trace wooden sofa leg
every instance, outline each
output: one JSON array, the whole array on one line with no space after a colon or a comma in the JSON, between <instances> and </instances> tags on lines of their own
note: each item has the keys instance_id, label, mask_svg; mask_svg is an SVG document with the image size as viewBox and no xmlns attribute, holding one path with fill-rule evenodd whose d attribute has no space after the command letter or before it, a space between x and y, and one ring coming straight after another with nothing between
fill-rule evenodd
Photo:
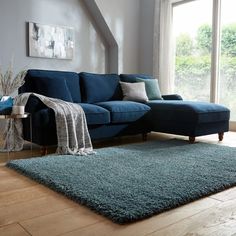
<instances>
[{"instance_id":1,"label":"wooden sofa leg","mask_svg":"<svg viewBox=\"0 0 236 236\"><path fill-rule=\"evenodd\" d=\"M192 144L195 142L195 137L189 136L189 143Z\"/></svg>"},{"instance_id":2,"label":"wooden sofa leg","mask_svg":"<svg viewBox=\"0 0 236 236\"><path fill-rule=\"evenodd\" d=\"M143 141L147 141L147 133L143 133L142 135L142 139Z\"/></svg>"},{"instance_id":3,"label":"wooden sofa leg","mask_svg":"<svg viewBox=\"0 0 236 236\"><path fill-rule=\"evenodd\" d=\"M42 146L44 147L41 147L41 156L47 155L48 154L48 150L46 146Z\"/></svg>"},{"instance_id":4,"label":"wooden sofa leg","mask_svg":"<svg viewBox=\"0 0 236 236\"><path fill-rule=\"evenodd\" d=\"M220 132L222 133L218 133L219 142L220 141L222 141L224 136L224 132Z\"/></svg>"}]
</instances>

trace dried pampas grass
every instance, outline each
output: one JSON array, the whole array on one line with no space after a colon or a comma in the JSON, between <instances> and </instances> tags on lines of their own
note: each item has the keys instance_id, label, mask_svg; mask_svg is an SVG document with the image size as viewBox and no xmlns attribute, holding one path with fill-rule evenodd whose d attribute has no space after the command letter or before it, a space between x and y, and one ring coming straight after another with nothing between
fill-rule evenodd
<instances>
[{"instance_id":1,"label":"dried pampas grass","mask_svg":"<svg viewBox=\"0 0 236 236\"><path fill-rule=\"evenodd\" d=\"M11 62L10 65L4 75L1 68L0 69L0 94L4 96L8 95L8 96L15 92L17 89L23 85L25 81L24 79L27 72L27 70L20 71L14 78L13 71L13 67Z\"/></svg>"}]
</instances>

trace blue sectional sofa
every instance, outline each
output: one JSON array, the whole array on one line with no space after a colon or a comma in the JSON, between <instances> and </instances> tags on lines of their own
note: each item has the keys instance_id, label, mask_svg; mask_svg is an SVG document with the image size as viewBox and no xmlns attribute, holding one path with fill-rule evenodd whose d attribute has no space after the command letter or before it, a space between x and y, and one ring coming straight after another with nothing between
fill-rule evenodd
<instances>
[{"instance_id":1,"label":"blue sectional sofa","mask_svg":"<svg viewBox=\"0 0 236 236\"><path fill-rule=\"evenodd\" d=\"M79 103L82 107L86 116L89 132L92 140L103 139L117 136L139 134L145 135L152 131L183 135L189 136L192 143L196 136L218 133L219 139L223 139L223 133L228 131L230 111L226 108L219 105L208 103L183 101L180 95L164 95L162 100L152 100L146 103L142 103L131 101L122 101L123 97L119 81L134 82L136 77L147 79L153 78L146 75L108 74L96 74L81 72L83 73L41 70L29 70L26 76L24 85L19 89L19 93L28 92L33 92L60 99L70 102ZM32 138L33 142L42 146L57 145L57 139L54 112L43 104L40 100L33 96L31 96L26 106L26 111L32 113L32 119L33 131ZM25 140L30 140L29 121L24 120L23 128Z\"/></svg>"}]
</instances>

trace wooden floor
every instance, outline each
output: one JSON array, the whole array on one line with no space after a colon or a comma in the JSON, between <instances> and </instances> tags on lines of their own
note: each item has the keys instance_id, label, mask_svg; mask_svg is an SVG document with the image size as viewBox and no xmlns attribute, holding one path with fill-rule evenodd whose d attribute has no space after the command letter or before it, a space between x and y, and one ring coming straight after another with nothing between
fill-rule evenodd
<instances>
[{"instance_id":1,"label":"wooden floor","mask_svg":"<svg viewBox=\"0 0 236 236\"><path fill-rule=\"evenodd\" d=\"M145 235L166 235L170 236L189 235L187 236L200 235L223 236L233 235L236 236L236 188L231 189L194 202L189 204L136 223L122 226L113 223L109 220L92 212L86 208L75 203L39 184L4 167L4 162L8 159L27 157L32 154L28 149L18 153L11 153L9 157L6 153L0 155L0 160L2 164L0 167L0 236L15 236L38 235L49 236L58 235L69 236L92 235L97 236L101 235L105 236L122 235L134 236ZM141 137L129 137L95 144L96 147L121 144L132 142L141 142ZM224 140L220 145L236 146L236 133L226 133ZM211 143L217 143L217 135L210 135L196 140ZM168 139L178 136L151 134L148 139ZM33 155L39 155L39 149L34 146Z\"/></svg>"}]
</instances>

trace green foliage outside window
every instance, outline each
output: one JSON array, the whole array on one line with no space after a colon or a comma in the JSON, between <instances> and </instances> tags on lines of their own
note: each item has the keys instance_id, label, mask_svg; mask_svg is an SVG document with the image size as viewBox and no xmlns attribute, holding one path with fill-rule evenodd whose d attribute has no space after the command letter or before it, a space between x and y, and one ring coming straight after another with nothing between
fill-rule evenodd
<instances>
[{"instance_id":1,"label":"green foliage outside window","mask_svg":"<svg viewBox=\"0 0 236 236\"><path fill-rule=\"evenodd\" d=\"M222 47L221 45L222 54L225 55L232 56L236 56L236 24L230 24L232 25L228 25L224 27L223 26L222 33L222 37L221 41Z\"/></svg>"},{"instance_id":2,"label":"green foliage outside window","mask_svg":"<svg viewBox=\"0 0 236 236\"><path fill-rule=\"evenodd\" d=\"M190 36L187 34L183 34L179 35L176 41L176 55L179 56L188 56L192 55L194 46L193 44L193 40L192 40L191 36Z\"/></svg>"},{"instance_id":3,"label":"green foliage outside window","mask_svg":"<svg viewBox=\"0 0 236 236\"><path fill-rule=\"evenodd\" d=\"M212 29L210 25L206 24L204 24L198 28L196 37L192 38L189 34L185 33L178 36L176 40L176 56L180 56L203 55L207 55L211 53L212 41ZM231 25L227 25L222 28L221 41L221 54L224 55L232 56L236 56L236 24L229 24Z\"/></svg>"},{"instance_id":4,"label":"green foliage outside window","mask_svg":"<svg viewBox=\"0 0 236 236\"><path fill-rule=\"evenodd\" d=\"M196 47L198 51L199 49L199 53L203 55L208 54L211 52L212 46L212 29L210 25L206 24L205 24L201 26L200 26L197 32L196 41Z\"/></svg>"}]
</instances>

